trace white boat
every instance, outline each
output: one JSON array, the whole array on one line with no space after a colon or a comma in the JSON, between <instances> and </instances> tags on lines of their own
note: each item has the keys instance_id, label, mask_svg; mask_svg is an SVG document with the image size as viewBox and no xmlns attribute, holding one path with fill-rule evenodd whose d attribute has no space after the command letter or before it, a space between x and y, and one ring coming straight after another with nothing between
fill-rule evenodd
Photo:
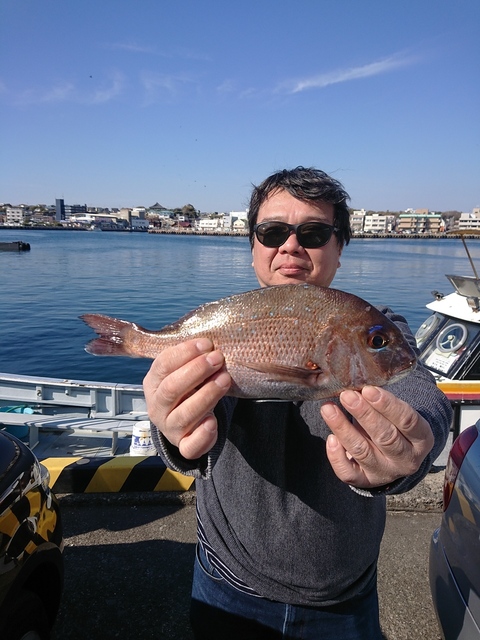
<instances>
[{"instance_id":1,"label":"white boat","mask_svg":"<svg viewBox=\"0 0 480 640\"><path fill-rule=\"evenodd\" d=\"M452 429L454 438L463 430L480 419L480 280L463 237L462 240L475 276L446 275L455 291L445 294L438 291L433 291L434 300L425 306L432 312L419 328L416 334L417 344L420 350L420 359L436 378L437 384L444 392L450 400L454 410L454 418Z\"/></svg>"},{"instance_id":2,"label":"white boat","mask_svg":"<svg viewBox=\"0 0 480 640\"><path fill-rule=\"evenodd\" d=\"M193 483L193 479L167 469L157 455L137 455L142 447L132 447L136 431L144 436L148 418L142 386L0 373L0 425L27 442L38 458L49 469L52 489L57 493L121 492L136 491L187 491Z\"/></svg>"}]
</instances>

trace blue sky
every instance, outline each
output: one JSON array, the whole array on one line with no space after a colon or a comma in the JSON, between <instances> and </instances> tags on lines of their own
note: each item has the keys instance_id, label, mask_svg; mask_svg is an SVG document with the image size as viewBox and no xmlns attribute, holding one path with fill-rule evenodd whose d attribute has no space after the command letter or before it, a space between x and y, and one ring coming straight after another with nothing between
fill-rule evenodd
<instances>
[{"instance_id":1,"label":"blue sky","mask_svg":"<svg viewBox=\"0 0 480 640\"><path fill-rule=\"evenodd\" d=\"M108 207L161 205L173 207L190 203L202 211L245 210L252 185L278 169L300 165L317 166L343 182L355 208L398 211L408 207L468 211L480 204L480 2L476 0L288 0L166 0L3 0L0 6L0 203L50 203L62 196L66 203Z\"/></svg>"}]
</instances>

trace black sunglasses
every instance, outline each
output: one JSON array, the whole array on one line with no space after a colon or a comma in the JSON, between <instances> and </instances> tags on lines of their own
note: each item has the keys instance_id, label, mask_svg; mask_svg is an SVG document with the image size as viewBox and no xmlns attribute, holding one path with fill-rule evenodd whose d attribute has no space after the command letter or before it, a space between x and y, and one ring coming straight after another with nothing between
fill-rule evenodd
<instances>
[{"instance_id":1,"label":"black sunglasses","mask_svg":"<svg viewBox=\"0 0 480 640\"><path fill-rule=\"evenodd\" d=\"M271 248L278 248L286 242L292 232L295 232L298 242L302 247L311 249L321 247L327 244L330 240L333 233L339 231L339 229L327 223L312 221L294 225L278 221L268 221L254 225L254 231L259 242L265 246Z\"/></svg>"}]
</instances>

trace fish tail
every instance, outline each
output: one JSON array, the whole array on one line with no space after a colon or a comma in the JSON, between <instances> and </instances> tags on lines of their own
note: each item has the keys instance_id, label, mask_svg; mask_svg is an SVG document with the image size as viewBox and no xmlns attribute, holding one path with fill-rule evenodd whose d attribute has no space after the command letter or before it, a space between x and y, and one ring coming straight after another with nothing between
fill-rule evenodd
<instances>
[{"instance_id":1,"label":"fish tail","mask_svg":"<svg viewBox=\"0 0 480 640\"><path fill-rule=\"evenodd\" d=\"M85 346L85 350L90 354L102 356L119 356L123 355L127 356L136 355L131 353L126 340L130 332L136 330L136 325L130 322L98 314L85 314L79 317L97 333L99 337L92 340Z\"/></svg>"}]
</instances>

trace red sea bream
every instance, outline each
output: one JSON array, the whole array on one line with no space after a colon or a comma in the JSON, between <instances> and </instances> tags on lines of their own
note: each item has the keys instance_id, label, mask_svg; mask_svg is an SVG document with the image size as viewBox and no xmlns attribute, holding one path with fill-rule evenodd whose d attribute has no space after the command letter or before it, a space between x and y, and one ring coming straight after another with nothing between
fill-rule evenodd
<instances>
[{"instance_id":1,"label":"red sea bream","mask_svg":"<svg viewBox=\"0 0 480 640\"><path fill-rule=\"evenodd\" d=\"M408 373L415 365L416 357L399 328L371 304L354 295L334 289L301 284L261 288L204 304L175 322L158 331L149 331L134 323L97 314L85 314L81 318L100 335L85 346L88 352L95 355L155 358L165 348L196 337L208 337L225 356L226 368L232 377L232 385L228 395L259 399L310 400L338 396L343 389L359 389L368 384L381 386Z\"/></svg>"}]
</instances>

